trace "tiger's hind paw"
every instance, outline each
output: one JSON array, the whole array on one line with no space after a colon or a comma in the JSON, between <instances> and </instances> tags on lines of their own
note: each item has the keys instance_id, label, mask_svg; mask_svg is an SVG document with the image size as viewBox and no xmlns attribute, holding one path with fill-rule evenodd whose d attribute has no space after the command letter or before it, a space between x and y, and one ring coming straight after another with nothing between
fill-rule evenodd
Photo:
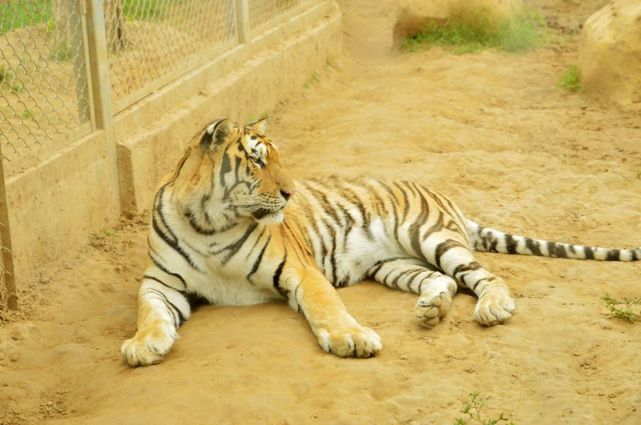
<instances>
[{"instance_id":1,"label":"tiger's hind paw","mask_svg":"<svg viewBox=\"0 0 641 425\"><path fill-rule=\"evenodd\" d=\"M510 318L515 310L515 303L513 299L510 295L507 287L489 287L480 296L475 308L474 315L475 320L482 325L489 326L495 325L504 322Z\"/></svg>"},{"instance_id":2,"label":"tiger's hind paw","mask_svg":"<svg viewBox=\"0 0 641 425\"><path fill-rule=\"evenodd\" d=\"M420 319L424 325L431 328L438 324L442 318L446 316L451 306L452 298L448 292L442 291L438 293L424 293L418 300L415 307L415 311L416 317Z\"/></svg>"}]
</instances>

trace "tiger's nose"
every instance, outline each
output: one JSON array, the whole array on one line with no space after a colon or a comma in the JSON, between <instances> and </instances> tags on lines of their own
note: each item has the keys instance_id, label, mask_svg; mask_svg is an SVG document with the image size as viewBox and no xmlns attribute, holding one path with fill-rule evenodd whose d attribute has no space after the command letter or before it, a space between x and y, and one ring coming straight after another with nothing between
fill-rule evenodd
<instances>
[{"instance_id":1,"label":"tiger's nose","mask_svg":"<svg viewBox=\"0 0 641 425\"><path fill-rule=\"evenodd\" d=\"M287 200L292 196L293 192L286 191L281 189L280 192L284 199Z\"/></svg>"}]
</instances>

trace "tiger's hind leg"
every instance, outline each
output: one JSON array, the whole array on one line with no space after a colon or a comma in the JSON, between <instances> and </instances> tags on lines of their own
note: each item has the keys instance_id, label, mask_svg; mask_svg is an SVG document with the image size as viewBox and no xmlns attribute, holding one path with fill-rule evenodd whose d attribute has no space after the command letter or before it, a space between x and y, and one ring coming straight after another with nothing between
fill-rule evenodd
<instances>
[{"instance_id":1,"label":"tiger's hind leg","mask_svg":"<svg viewBox=\"0 0 641 425\"><path fill-rule=\"evenodd\" d=\"M504 322L511 317L515 309L515 303L511 296L506 283L500 278L489 272L476 261L468 248L458 240L448 238L441 235L430 235L421 247L428 261L433 264L449 276L453 277L459 284L472 290L478 298L474 313L475 320L483 325L489 326Z\"/></svg>"},{"instance_id":2,"label":"tiger's hind leg","mask_svg":"<svg viewBox=\"0 0 641 425\"><path fill-rule=\"evenodd\" d=\"M177 328L190 317L191 308L189 302L182 291L173 288L152 277L145 277L140 288L138 298L138 310L137 331L134 337L125 341L121 347L121 352L130 366L143 366L158 363L168 353L177 337Z\"/></svg>"},{"instance_id":3,"label":"tiger's hind leg","mask_svg":"<svg viewBox=\"0 0 641 425\"><path fill-rule=\"evenodd\" d=\"M457 289L457 284L452 278L441 273L430 267L425 261L415 258L404 257L402 258L392 258L380 261L370 268L367 273L368 277L389 287L417 294L419 298L415 307L415 314L427 327L434 327L449 311L453 297Z\"/></svg>"}]
</instances>

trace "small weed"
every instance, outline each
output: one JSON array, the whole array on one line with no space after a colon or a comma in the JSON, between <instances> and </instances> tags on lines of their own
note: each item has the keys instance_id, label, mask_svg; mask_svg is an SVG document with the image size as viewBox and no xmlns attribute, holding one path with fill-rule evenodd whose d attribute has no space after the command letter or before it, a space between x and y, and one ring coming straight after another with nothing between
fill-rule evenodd
<instances>
[{"instance_id":1,"label":"small weed","mask_svg":"<svg viewBox=\"0 0 641 425\"><path fill-rule=\"evenodd\" d=\"M11 85L11 92L15 94L19 94L24 91L24 86L20 83L15 83Z\"/></svg>"},{"instance_id":2,"label":"small weed","mask_svg":"<svg viewBox=\"0 0 641 425\"><path fill-rule=\"evenodd\" d=\"M528 50L537 47L542 43L543 37L542 31L544 24L540 16L533 12L527 12L510 19L505 20L497 24L486 14L480 13L465 17L451 18L444 23L434 22L421 32L405 39L402 46L405 51L416 51L428 46L446 46L453 47L453 53L457 54L470 53L486 48L494 48L508 52L516 52Z\"/></svg>"},{"instance_id":3,"label":"small weed","mask_svg":"<svg viewBox=\"0 0 641 425\"><path fill-rule=\"evenodd\" d=\"M66 42L62 42L55 48L50 52L49 57L52 60L59 62L71 61L75 55L75 51L73 47L69 46Z\"/></svg>"},{"instance_id":4,"label":"small weed","mask_svg":"<svg viewBox=\"0 0 641 425\"><path fill-rule=\"evenodd\" d=\"M609 311L611 316L617 318L625 320L632 323L641 321L641 297L635 297L633 298L625 297L621 300L611 297L609 293L606 293L602 298L606 307Z\"/></svg>"},{"instance_id":5,"label":"small weed","mask_svg":"<svg viewBox=\"0 0 641 425\"><path fill-rule=\"evenodd\" d=\"M467 416L465 417L457 417L455 420L454 425L497 425L503 423L507 425L514 425L514 422L505 417L504 413L502 413L496 418L483 418L482 409L483 409L488 398L482 398L478 392L469 393L468 399L462 403L463 405L460 412Z\"/></svg>"},{"instance_id":6,"label":"small weed","mask_svg":"<svg viewBox=\"0 0 641 425\"><path fill-rule=\"evenodd\" d=\"M4 65L0 65L0 83L4 82L7 77L7 73L5 69Z\"/></svg>"},{"instance_id":7,"label":"small weed","mask_svg":"<svg viewBox=\"0 0 641 425\"><path fill-rule=\"evenodd\" d=\"M318 72L314 71L307 80L304 84L304 88L309 88L314 85L320 81L320 76Z\"/></svg>"},{"instance_id":8,"label":"small weed","mask_svg":"<svg viewBox=\"0 0 641 425\"><path fill-rule=\"evenodd\" d=\"M166 7L169 6L170 1L166 0L123 0L122 7L123 13L128 19L135 20L144 20L156 18L162 15Z\"/></svg>"},{"instance_id":9,"label":"small weed","mask_svg":"<svg viewBox=\"0 0 641 425\"><path fill-rule=\"evenodd\" d=\"M570 65L565 71L561 77L559 81L559 86L564 89L570 92L575 93L581 90L581 75L579 67L576 65Z\"/></svg>"},{"instance_id":10,"label":"small weed","mask_svg":"<svg viewBox=\"0 0 641 425\"><path fill-rule=\"evenodd\" d=\"M4 2L0 1L0 34L19 28L31 26L46 22L51 18L52 12L51 3L47 0L32 0L28 1Z\"/></svg>"},{"instance_id":11,"label":"small weed","mask_svg":"<svg viewBox=\"0 0 641 425\"><path fill-rule=\"evenodd\" d=\"M21 114L21 117L24 119L31 119L33 118L33 114L29 109L25 109Z\"/></svg>"}]
</instances>

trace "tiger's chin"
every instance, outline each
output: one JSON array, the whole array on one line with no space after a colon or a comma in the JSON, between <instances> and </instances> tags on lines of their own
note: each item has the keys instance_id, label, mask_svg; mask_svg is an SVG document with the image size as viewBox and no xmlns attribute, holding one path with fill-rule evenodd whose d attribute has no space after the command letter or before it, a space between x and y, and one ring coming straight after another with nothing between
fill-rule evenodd
<instances>
[{"instance_id":1,"label":"tiger's chin","mask_svg":"<svg viewBox=\"0 0 641 425\"><path fill-rule=\"evenodd\" d=\"M284 211L282 208L281 210L275 211L265 215L257 220L259 223L266 224L279 224L283 222L285 217Z\"/></svg>"}]
</instances>

